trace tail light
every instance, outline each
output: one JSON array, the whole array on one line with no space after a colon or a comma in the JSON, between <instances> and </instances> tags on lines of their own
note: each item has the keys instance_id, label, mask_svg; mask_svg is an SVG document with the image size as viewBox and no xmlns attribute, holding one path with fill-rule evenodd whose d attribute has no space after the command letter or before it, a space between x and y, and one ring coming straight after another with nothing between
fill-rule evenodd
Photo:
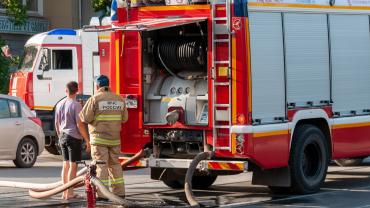
<instances>
[{"instance_id":1,"label":"tail light","mask_svg":"<svg viewBox=\"0 0 370 208\"><path fill-rule=\"evenodd\" d=\"M26 104L32 109L34 109L34 105L33 82L33 74L34 73L30 72L27 74L26 85L26 90L24 99Z\"/></svg>"},{"instance_id":2,"label":"tail light","mask_svg":"<svg viewBox=\"0 0 370 208\"><path fill-rule=\"evenodd\" d=\"M41 127L42 127L42 120L41 122L40 118L36 117L28 117L28 119L32 120L32 121Z\"/></svg>"}]
</instances>

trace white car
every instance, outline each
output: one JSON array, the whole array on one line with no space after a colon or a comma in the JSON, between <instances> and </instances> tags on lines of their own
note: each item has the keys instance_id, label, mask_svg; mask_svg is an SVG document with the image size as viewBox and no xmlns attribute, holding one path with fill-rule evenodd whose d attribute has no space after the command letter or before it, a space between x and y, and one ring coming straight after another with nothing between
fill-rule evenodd
<instances>
[{"instance_id":1,"label":"white car","mask_svg":"<svg viewBox=\"0 0 370 208\"><path fill-rule=\"evenodd\" d=\"M38 156L44 150L45 142L45 137L42 128L41 120L30 110L22 100L16 97L0 94L0 160L12 160L17 167L24 168L29 168L33 166Z\"/></svg>"}]
</instances>

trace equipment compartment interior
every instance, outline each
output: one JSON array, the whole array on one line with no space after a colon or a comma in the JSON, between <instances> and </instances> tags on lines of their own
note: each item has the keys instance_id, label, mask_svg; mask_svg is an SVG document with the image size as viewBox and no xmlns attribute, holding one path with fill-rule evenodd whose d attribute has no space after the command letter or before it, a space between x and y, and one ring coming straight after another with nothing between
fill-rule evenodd
<instances>
[{"instance_id":1,"label":"equipment compartment interior","mask_svg":"<svg viewBox=\"0 0 370 208\"><path fill-rule=\"evenodd\" d=\"M203 22L190 24L151 31L142 32L142 59L144 108L143 119L145 124L161 125L172 124L176 122L180 122L184 125L208 125L208 92L207 69L207 22Z\"/></svg>"}]
</instances>

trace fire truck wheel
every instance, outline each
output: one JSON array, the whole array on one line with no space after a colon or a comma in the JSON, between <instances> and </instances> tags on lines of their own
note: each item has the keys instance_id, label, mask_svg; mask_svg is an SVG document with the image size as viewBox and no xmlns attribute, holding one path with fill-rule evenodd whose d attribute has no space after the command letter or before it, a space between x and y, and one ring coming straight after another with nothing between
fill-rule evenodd
<instances>
[{"instance_id":1,"label":"fire truck wheel","mask_svg":"<svg viewBox=\"0 0 370 208\"><path fill-rule=\"evenodd\" d=\"M23 138L19 144L17 150L16 155L16 159L14 160L13 161L17 168L29 168L33 166L36 161L38 155L38 151L37 146L33 140L29 138Z\"/></svg>"},{"instance_id":2,"label":"fire truck wheel","mask_svg":"<svg viewBox=\"0 0 370 208\"><path fill-rule=\"evenodd\" d=\"M193 176L192 183L192 187L195 189L207 189L216 181L217 177L218 176Z\"/></svg>"},{"instance_id":3,"label":"fire truck wheel","mask_svg":"<svg viewBox=\"0 0 370 208\"><path fill-rule=\"evenodd\" d=\"M184 181L176 180L174 180L162 179L163 183L167 186L173 189L180 189L184 188Z\"/></svg>"},{"instance_id":4,"label":"fire truck wheel","mask_svg":"<svg viewBox=\"0 0 370 208\"><path fill-rule=\"evenodd\" d=\"M193 176L192 183L192 187L195 189L206 189L208 188L214 183L217 178L217 176ZM164 184L171 188L176 189L180 189L184 188L184 180L182 179L172 180L174 179L170 180L164 178L163 180Z\"/></svg>"},{"instance_id":5,"label":"fire truck wheel","mask_svg":"<svg viewBox=\"0 0 370 208\"><path fill-rule=\"evenodd\" d=\"M363 160L366 157L361 157L357 158L347 158L334 160L335 163L340 166L343 167L358 166L362 164Z\"/></svg>"},{"instance_id":6,"label":"fire truck wheel","mask_svg":"<svg viewBox=\"0 0 370 208\"><path fill-rule=\"evenodd\" d=\"M329 153L327 141L324 135L320 129L313 125L305 124L296 128L294 133L291 150L290 158L289 163L291 175L291 188L293 193L302 194L314 193L319 191L321 185L325 179L329 161Z\"/></svg>"}]
</instances>

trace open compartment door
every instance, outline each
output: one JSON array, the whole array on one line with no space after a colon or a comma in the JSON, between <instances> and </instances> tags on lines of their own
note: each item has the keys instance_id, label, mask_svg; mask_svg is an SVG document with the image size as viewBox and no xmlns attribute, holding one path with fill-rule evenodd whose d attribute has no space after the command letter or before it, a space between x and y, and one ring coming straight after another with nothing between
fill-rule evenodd
<instances>
[{"instance_id":1,"label":"open compartment door","mask_svg":"<svg viewBox=\"0 0 370 208\"><path fill-rule=\"evenodd\" d=\"M134 31L150 31L155 30L162 29L190 24L195 23L199 23L204 21L208 18L206 17L193 17L189 18L166 18L148 19L144 19L139 21L135 21L122 24L114 24L111 28L115 30Z\"/></svg>"}]
</instances>

